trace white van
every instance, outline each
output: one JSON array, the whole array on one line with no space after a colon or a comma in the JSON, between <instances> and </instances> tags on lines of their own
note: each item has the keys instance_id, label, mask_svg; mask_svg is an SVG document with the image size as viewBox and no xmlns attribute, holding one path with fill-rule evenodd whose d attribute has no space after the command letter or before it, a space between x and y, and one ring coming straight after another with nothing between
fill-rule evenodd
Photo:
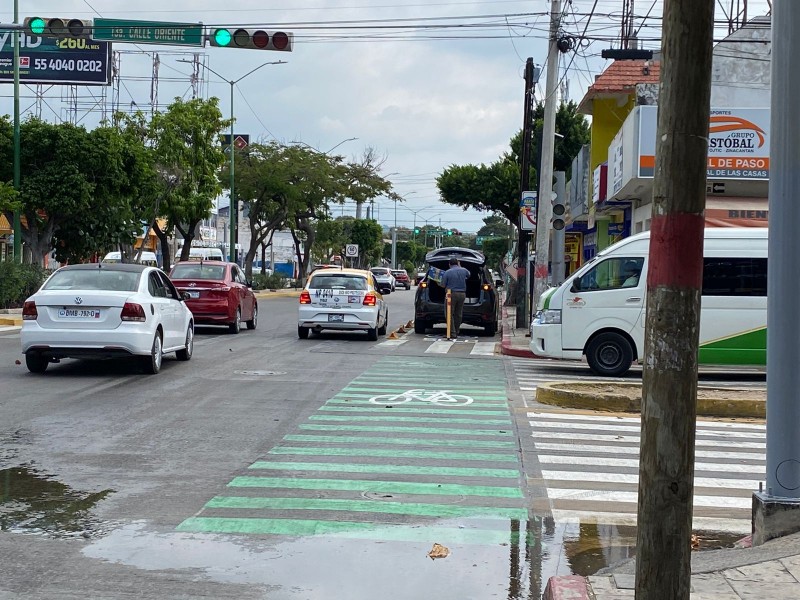
<instances>
[{"instance_id":1,"label":"white van","mask_svg":"<svg viewBox=\"0 0 800 600\"><path fill-rule=\"evenodd\" d=\"M218 248L202 247L191 247L190 250L189 260L198 261L224 261L225 259L222 254L222 250ZM179 261L182 254L182 247L176 252L176 262Z\"/></svg>"},{"instance_id":2,"label":"white van","mask_svg":"<svg viewBox=\"0 0 800 600\"><path fill-rule=\"evenodd\" d=\"M534 355L551 358L581 360L584 355L591 369L599 375L618 376L627 372L633 361L641 359L644 352L646 281L650 236L648 231L625 239L602 251L558 287L548 289L539 300L535 317L532 321L530 347ZM705 230L700 329L699 364L766 366L767 284L767 228L710 228Z\"/></svg>"},{"instance_id":3,"label":"white van","mask_svg":"<svg viewBox=\"0 0 800 600\"><path fill-rule=\"evenodd\" d=\"M158 267L157 255L154 252L142 251L139 263L144 265ZM121 253L117 251L118 252L110 252L105 256L101 262L106 263L121 263ZM135 251L130 260L135 259L139 251Z\"/></svg>"}]
</instances>

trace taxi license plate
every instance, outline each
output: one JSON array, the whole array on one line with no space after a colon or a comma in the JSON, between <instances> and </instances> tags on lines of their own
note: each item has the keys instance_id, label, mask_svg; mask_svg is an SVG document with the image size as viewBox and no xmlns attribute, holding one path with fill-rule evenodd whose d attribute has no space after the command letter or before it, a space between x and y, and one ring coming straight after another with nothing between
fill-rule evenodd
<instances>
[{"instance_id":1,"label":"taxi license plate","mask_svg":"<svg viewBox=\"0 0 800 600\"><path fill-rule=\"evenodd\" d=\"M329 314L328 317L328 321L331 322L344 322L344 315L342 314Z\"/></svg>"},{"instance_id":2,"label":"taxi license plate","mask_svg":"<svg viewBox=\"0 0 800 600\"><path fill-rule=\"evenodd\" d=\"M101 314L101 310L91 309L68 309L65 308L59 309L58 314L59 318L100 318Z\"/></svg>"}]
</instances>

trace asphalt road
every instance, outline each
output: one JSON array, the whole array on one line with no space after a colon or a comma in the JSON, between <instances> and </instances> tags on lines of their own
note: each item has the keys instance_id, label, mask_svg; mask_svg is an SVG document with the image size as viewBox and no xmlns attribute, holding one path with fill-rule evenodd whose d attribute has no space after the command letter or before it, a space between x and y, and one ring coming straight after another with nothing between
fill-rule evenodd
<instances>
[{"instance_id":1,"label":"asphalt road","mask_svg":"<svg viewBox=\"0 0 800 600\"><path fill-rule=\"evenodd\" d=\"M64 362L35 377L20 364L18 334L0 334L0 559L0 599L233 598L305 599L310 598L538 598L549 575L591 571L619 553L630 553L629 507L613 511L612 530L592 525L585 513L626 505L633 490L625 481L636 469L627 462L581 465L599 450L563 449L559 436L576 437L615 426L580 418L566 421L532 402L535 381L563 375L563 367L502 358L497 352L499 338L487 338L477 329L463 342L444 342L441 330L369 342L363 334L324 333L300 341L296 334L296 298L261 300L258 330L231 335L225 329L199 328L194 357L186 364L167 358L161 374L149 377L128 362ZM413 289L389 295L391 331L413 319ZM428 558L435 542L450 549L447 558ZM591 487L591 472L609 471L604 485ZM572 466L558 467L557 454L572 455ZM724 500L737 505L745 495L736 490ZM720 524L731 514L710 512L707 517ZM623 478L622 490L610 485L614 477ZM579 369L569 373L578 379L590 374Z\"/></svg>"}]
</instances>

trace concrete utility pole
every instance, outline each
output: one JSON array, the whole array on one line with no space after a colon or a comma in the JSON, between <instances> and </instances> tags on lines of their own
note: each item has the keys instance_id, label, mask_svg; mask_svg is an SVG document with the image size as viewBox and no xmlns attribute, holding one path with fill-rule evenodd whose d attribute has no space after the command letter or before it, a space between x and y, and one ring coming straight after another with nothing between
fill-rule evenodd
<instances>
[{"instance_id":1,"label":"concrete utility pole","mask_svg":"<svg viewBox=\"0 0 800 600\"><path fill-rule=\"evenodd\" d=\"M646 304L646 319L641 427L635 596L637 600L690 600L691 548L697 385L697 365L703 261L704 217L710 102L714 0L671 0L664 3L660 92Z\"/></svg>"},{"instance_id":2,"label":"concrete utility pole","mask_svg":"<svg viewBox=\"0 0 800 600\"><path fill-rule=\"evenodd\" d=\"M534 278L534 291L533 300L534 306L547 287L552 209L553 168L555 137L555 121L557 105L559 51L557 47L557 41L561 16L561 0L552 0L551 8L550 41L547 66L546 90L542 136L537 215Z\"/></svg>"},{"instance_id":3,"label":"concrete utility pole","mask_svg":"<svg viewBox=\"0 0 800 600\"><path fill-rule=\"evenodd\" d=\"M767 347L768 367L766 469L766 493L756 493L754 500L753 545L799 530L800 522L800 434L797 425L800 420L800 407L797 402L797 391L800 386L800 373L796 364L796 345L800 329L800 317L792 300L797 286L797 274L800 270L800 240L795 229L800 221L800 207L796 202L796 192L800 183L800 160L796 148L800 125L795 106L800 90L800 67L797 58L800 46L796 28L800 26L800 4L795 0L775 0L773 4L772 29L770 160L769 208L773 216L770 220L768 248L768 326Z\"/></svg>"},{"instance_id":4,"label":"concrete utility pole","mask_svg":"<svg viewBox=\"0 0 800 600\"><path fill-rule=\"evenodd\" d=\"M525 78L524 114L521 147L520 168L520 193L519 202L521 203L522 194L530 189L530 160L533 106L533 98L535 79L533 58L529 57L526 62ZM517 302L515 320L515 327L525 329L528 325L529 310L528 305L528 295L529 291L528 278L529 232L523 229L521 221L518 221L518 239Z\"/></svg>"}]
</instances>

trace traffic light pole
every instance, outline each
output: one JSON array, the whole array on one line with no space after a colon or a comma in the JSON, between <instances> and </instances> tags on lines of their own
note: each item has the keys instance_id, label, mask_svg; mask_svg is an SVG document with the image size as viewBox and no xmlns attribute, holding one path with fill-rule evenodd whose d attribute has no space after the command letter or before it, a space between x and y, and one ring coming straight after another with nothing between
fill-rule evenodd
<instances>
[{"instance_id":1,"label":"traffic light pole","mask_svg":"<svg viewBox=\"0 0 800 600\"><path fill-rule=\"evenodd\" d=\"M21 158L20 125L20 99L19 44L19 27L18 0L14 0L13 57L14 98L13 133L13 186L18 193L21 186ZM19 209L13 212L13 224L14 240L13 244L14 262L22 263L22 240L21 213Z\"/></svg>"}]
</instances>

